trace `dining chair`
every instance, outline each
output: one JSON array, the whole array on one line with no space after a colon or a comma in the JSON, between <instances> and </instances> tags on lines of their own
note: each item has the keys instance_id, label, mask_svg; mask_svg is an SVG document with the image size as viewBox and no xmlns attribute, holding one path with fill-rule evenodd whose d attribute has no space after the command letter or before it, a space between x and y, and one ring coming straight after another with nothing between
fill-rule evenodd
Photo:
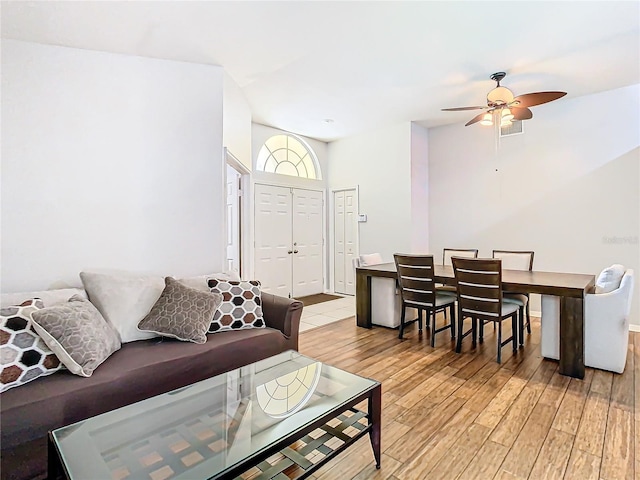
<instances>
[{"instance_id":1,"label":"dining chair","mask_svg":"<svg viewBox=\"0 0 640 480\"><path fill-rule=\"evenodd\" d=\"M501 355L502 347L510 342L513 342L513 352L517 351L517 305L503 302L502 291L502 265L500 259L484 259L453 257L452 260L458 295L458 328L456 348L456 353L461 353L462 341L465 336L472 334L472 345L476 347L478 326L480 330L480 342L483 343L483 326L485 322L491 321L498 326L497 350L497 362L501 364ZM502 321L511 318L512 328L512 336L502 341ZM463 333L464 318L471 318L472 322L471 329Z\"/></svg>"},{"instance_id":2,"label":"dining chair","mask_svg":"<svg viewBox=\"0 0 640 480\"><path fill-rule=\"evenodd\" d=\"M418 255L394 254L402 301L399 337L402 340L405 324L406 308L411 307L425 310L427 329L431 323L431 346L435 347L435 334L450 328L451 334L451 339L455 339L455 297L437 293L435 288L433 255ZM436 312L444 309L448 307L450 311L450 324L436 329ZM419 331L422 331L422 315L419 315Z\"/></svg>"},{"instance_id":3,"label":"dining chair","mask_svg":"<svg viewBox=\"0 0 640 480\"><path fill-rule=\"evenodd\" d=\"M502 268L509 270L519 270L532 271L534 255L534 251L493 250L493 258L498 258L502 260ZM505 292L503 296L504 302L518 305L519 309L519 338L520 346L524 346L524 330L525 326L529 335L531 332L530 319L530 298L528 293L513 293ZM525 308L526 310L526 325L524 319Z\"/></svg>"},{"instance_id":4,"label":"dining chair","mask_svg":"<svg viewBox=\"0 0 640 480\"><path fill-rule=\"evenodd\" d=\"M466 258L477 258L478 254L478 249L459 249L443 248L443 261L442 265L447 266L452 266L451 258L454 256ZM436 285L436 291L440 293L447 293L451 295L456 295L456 287L451 285Z\"/></svg>"}]
</instances>

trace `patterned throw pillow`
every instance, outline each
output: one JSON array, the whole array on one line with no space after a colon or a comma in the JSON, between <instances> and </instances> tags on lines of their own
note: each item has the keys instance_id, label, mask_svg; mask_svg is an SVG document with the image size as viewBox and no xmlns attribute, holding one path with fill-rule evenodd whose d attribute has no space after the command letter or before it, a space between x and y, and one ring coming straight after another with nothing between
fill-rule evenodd
<instances>
[{"instance_id":1,"label":"patterned throw pillow","mask_svg":"<svg viewBox=\"0 0 640 480\"><path fill-rule=\"evenodd\" d=\"M222 295L223 301L214 314L209 331L212 333L224 331L258 328L265 328L261 303L260 281L225 281L214 279L209 279L208 284L212 293L218 293Z\"/></svg>"},{"instance_id":2,"label":"patterned throw pillow","mask_svg":"<svg viewBox=\"0 0 640 480\"><path fill-rule=\"evenodd\" d=\"M160 335L201 344L206 343L207 339L206 335L211 323L212 317L222 302L222 295L203 291L183 285L180 281L168 277L164 280L166 285L160 297L147 316L139 322L138 328L143 331L149 331Z\"/></svg>"},{"instance_id":3,"label":"patterned throw pillow","mask_svg":"<svg viewBox=\"0 0 640 480\"><path fill-rule=\"evenodd\" d=\"M120 349L121 343L117 332L102 316L92 303L75 294L67 303L44 308L33 312L32 317L33 326L36 331L67 368L74 374L85 377L90 377L95 369L108 358L111 354Z\"/></svg>"},{"instance_id":4,"label":"patterned throw pillow","mask_svg":"<svg viewBox=\"0 0 640 480\"><path fill-rule=\"evenodd\" d=\"M49 375L61 369L62 365L56 356L33 329L31 313L44 307L40 299L30 299L19 305L0 309L0 361L2 368L0 374L0 393L11 388L22 385L41 376Z\"/></svg>"}]
</instances>

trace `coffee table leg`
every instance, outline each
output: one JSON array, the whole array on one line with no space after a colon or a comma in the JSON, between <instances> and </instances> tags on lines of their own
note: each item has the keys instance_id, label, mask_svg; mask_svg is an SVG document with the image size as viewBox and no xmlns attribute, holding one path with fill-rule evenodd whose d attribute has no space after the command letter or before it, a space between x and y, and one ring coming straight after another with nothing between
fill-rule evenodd
<instances>
[{"instance_id":1,"label":"coffee table leg","mask_svg":"<svg viewBox=\"0 0 640 480\"><path fill-rule=\"evenodd\" d=\"M376 468L380 469L381 463L381 385L379 385L370 393L368 409L370 416L370 420L373 428L370 431L370 438L376 463Z\"/></svg>"},{"instance_id":2,"label":"coffee table leg","mask_svg":"<svg viewBox=\"0 0 640 480\"><path fill-rule=\"evenodd\" d=\"M48 475L47 480L56 480L60 477L61 471L59 460L58 453L54 445L53 439L51 437L51 433L48 436Z\"/></svg>"}]
</instances>

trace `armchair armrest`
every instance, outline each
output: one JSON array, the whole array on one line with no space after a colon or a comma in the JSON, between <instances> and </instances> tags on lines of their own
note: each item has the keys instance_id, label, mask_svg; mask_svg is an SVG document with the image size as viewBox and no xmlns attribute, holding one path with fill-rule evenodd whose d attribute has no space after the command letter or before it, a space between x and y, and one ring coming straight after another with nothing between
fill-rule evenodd
<instances>
[{"instance_id":1,"label":"armchair armrest","mask_svg":"<svg viewBox=\"0 0 640 480\"><path fill-rule=\"evenodd\" d=\"M284 336L291 340L297 351L298 341L300 321L303 308L303 304L296 300L274 295L263 291L261 294L263 314L266 326L280 330Z\"/></svg>"}]
</instances>

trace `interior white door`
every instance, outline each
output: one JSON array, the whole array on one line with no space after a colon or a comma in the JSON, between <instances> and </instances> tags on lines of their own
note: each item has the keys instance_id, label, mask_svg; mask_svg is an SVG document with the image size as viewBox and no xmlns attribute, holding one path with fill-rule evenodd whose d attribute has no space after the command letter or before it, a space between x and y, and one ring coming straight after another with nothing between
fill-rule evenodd
<instances>
[{"instance_id":1,"label":"interior white door","mask_svg":"<svg viewBox=\"0 0 640 480\"><path fill-rule=\"evenodd\" d=\"M351 295L355 295L355 270L353 266L353 260L357 253L357 200L356 189L344 191L344 230L345 270L345 293Z\"/></svg>"},{"instance_id":2,"label":"interior white door","mask_svg":"<svg viewBox=\"0 0 640 480\"><path fill-rule=\"evenodd\" d=\"M323 193L319 191L293 189L293 256L293 296L297 298L308 295L322 293L324 289L323 274L323 223L322 219L323 205Z\"/></svg>"},{"instance_id":3,"label":"interior white door","mask_svg":"<svg viewBox=\"0 0 640 480\"><path fill-rule=\"evenodd\" d=\"M344 231L345 224L344 217L345 210L344 205L345 191L338 191L334 193L334 270L334 289L336 293L346 293L345 264L345 244L344 240L345 236Z\"/></svg>"},{"instance_id":4,"label":"interior white door","mask_svg":"<svg viewBox=\"0 0 640 480\"><path fill-rule=\"evenodd\" d=\"M239 191L241 174L228 164L227 167L226 183L227 233L227 270L241 272L240 257L241 250L240 245L240 195Z\"/></svg>"},{"instance_id":5,"label":"interior white door","mask_svg":"<svg viewBox=\"0 0 640 480\"><path fill-rule=\"evenodd\" d=\"M292 240L292 197L290 188L256 184L255 189L255 254L254 277L262 283L262 289L270 293L286 297L290 297L292 293L292 260L293 256L291 252Z\"/></svg>"},{"instance_id":6,"label":"interior white door","mask_svg":"<svg viewBox=\"0 0 640 480\"><path fill-rule=\"evenodd\" d=\"M355 189L343 190L334 192L334 290L338 293L353 295L355 294L355 271L353 265L353 260L357 254L357 194Z\"/></svg>"}]
</instances>

